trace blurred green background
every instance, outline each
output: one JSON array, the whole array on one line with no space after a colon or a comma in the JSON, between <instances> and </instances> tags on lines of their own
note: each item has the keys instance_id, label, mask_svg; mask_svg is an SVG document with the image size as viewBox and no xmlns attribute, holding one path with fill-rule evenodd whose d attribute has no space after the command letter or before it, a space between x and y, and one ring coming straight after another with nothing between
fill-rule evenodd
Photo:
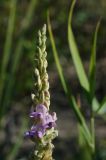
<instances>
[{"instance_id":1,"label":"blurred green background","mask_svg":"<svg viewBox=\"0 0 106 160\"><path fill-rule=\"evenodd\" d=\"M50 10L51 21L56 43L59 53L61 63L67 79L76 97L80 94L80 89L76 75L69 52L69 49L67 39L67 25L69 9L71 4L71 0L45 0L41 1L37 0L0 0L0 160L27 160L29 154L33 147L33 144L29 141L24 139L23 136L24 132L29 128L29 119L28 115L32 104L30 96L33 90L34 78L34 57L36 48L37 32L47 21L47 11ZM83 0L79 0L76 4L73 19L73 29L83 61L87 71L90 54L93 33L98 20L101 18L101 25L98 38L97 47L97 77L96 94L100 100L106 93L106 30L106 0L91 0L87 1ZM75 124L75 118L68 105L68 103L59 80L52 53L48 32L47 33L48 38L47 42L48 61L49 65L48 69L50 82L51 102L51 110L57 111L58 115L58 126L60 134L58 138L55 141L56 148L54 152L54 156L56 160L70 160L75 158L77 159L78 154L76 125ZM106 160L106 137L105 120L97 117L97 131L96 135L101 141L97 141L98 147L98 159ZM86 104L83 99L84 112L85 110L88 119L89 114L85 108Z\"/></svg>"}]
</instances>

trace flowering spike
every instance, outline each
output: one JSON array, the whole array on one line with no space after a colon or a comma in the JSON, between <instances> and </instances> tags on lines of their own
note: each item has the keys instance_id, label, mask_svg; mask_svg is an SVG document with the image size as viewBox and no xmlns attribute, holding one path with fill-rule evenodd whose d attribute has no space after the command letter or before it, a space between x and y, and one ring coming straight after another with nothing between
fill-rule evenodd
<instances>
[{"instance_id":1,"label":"flowering spike","mask_svg":"<svg viewBox=\"0 0 106 160\"><path fill-rule=\"evenodd\" d=\"M35 105L40 104L44 104L49 110L50 102L50 93L49 96L45 93L48 93L49 85L48 78L47 69L46 71L47 67L48 64L46 59L47 55L46 48L46 26L45 24L41 31L38 31L38 41L37 52L35 56L35 59L37 63L34 65L36 65L35 72L36 83L35 84L35 96L32 97L32 101L33 100Z\"/></svg>"},{"instance_id":2,"label":"flowering spike","mask_svg":"<svg viewBox=\"0 0 106 160\"><path fill-rule=\"evenodd\" d=\"M38 42L37 51L35 57L35 69L34 74L35 72L35 80L36 80L34 85L35 89L34 93L31 94L31 97L34 103L34 109L29 115L29 116L33 121L33 125L30 130L25 133L25 136L31 139L35 144L35 150L31 155L30 159L33 160L53 160L52 155L52 151L54 147L52 143L52 140L58 135L58 131L55 129L56 125L56 121L57 119L56 114L54 111L51 115L49 112L50 100L49 86L47 68L48 64L46 59L47 55L46 48L46 26L45 24L41 31L38 32Z\"/></svg>"}]
</instances>

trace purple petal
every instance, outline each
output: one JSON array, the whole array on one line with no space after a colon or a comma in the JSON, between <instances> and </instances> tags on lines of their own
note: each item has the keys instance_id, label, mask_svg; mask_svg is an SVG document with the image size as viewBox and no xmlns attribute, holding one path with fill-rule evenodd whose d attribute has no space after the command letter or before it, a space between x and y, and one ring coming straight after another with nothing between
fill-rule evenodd
<instances>
[{"instance_id":1,"label":"purple petal","mask_svg":"<svg viewBox=\"0 0 106 160\"><path fill-rule=\"evenodd\" d=\"M38 131L37 134L38 137L41 138L42 138L44 134L40 131Z\"/></svg>"},{"instance_id":2,"label":"purple petal","mask_svg":"<svg viewBox=\"0 0 106 160\"><path fill-rule=\"evenodd\" d=\"M54 122L54 121L51 115L49 114L45 117L46 123L53 122Z\"/></svg>"},{"instance_id":3,"label":"purple petal","mask_svg":"<svg viewBox=\"0 0 106 160\"><path fill-rule=\"evenodd\" d=\"M32 118L41 118L39 119L43 118L43 117L42 113L38 112L40 113L36 112L31 112L29 116Z\"/></svg>"},{"instance_id":4,"label":"purple petal","mask_svg":"<svg viewBox=\"0 0 106 160\"><path fill-rule=\"evenodd\" d=\"M35 131L28 131L25 133L25 137L33 137L35 135Z\"/></svg>"},{"instance_id":5,"label":"purple petal","mask_svg":"<svg viewBox=\"0 0 106 160\"><path fill-rule=\"evenodd\" d=\"M35 131L33 130L30 131L30 136L34 136L35 135Z\"/></svg>"},{"instance_id":6,"label":"purple petal","mask_svg":"<svg viewBox=\"0 0 106 160\"><path fill-rule=\"evenodd\" d=\"M34 124L31 128L31 131L36 131L37 129L37 128Z\"/></svg>"},{"instance_id":7,"label":"purple petal","mask_svg":"<svg viewBox=\"0 0 106 160\"><path fill-rule=\"evenodd\" d=\"M25 137L29 137L29 131L28 131L24 133Z\"/></svg>"},{"instance_id":8,"label":"purple petal","mask_svg":"<svg viewBox=\"0 0 106 160\"><path fill-rule=\"evenodd\" d=\"M49 123L50 122L54 122L53 118L50 114L46 114L43 118L42 121L42 125L45 125Z\"/></svg>"},{"instance_id":9,"label":"purple petal","mask_svg":"<svg viewBox=\"0 0 106 160\"><path fill-rule=\"evenodd\" d=\"M57 116L55 112L53 112L52 115L53 120L56 121L57 120Z\"/></svg>"},{"instance_id":10,"label":"purple petal","mask_svg":"<svg viewBox=\"0 0 106 160\"><path fill-rule=\"evenodd\" d=\"M47 107L46 107L42 104L40 104L36 106L36 112L40 112L44 114L45 115L48 111Z\"/></svg>"},{"instance_id":11,"label":"purple petal","mask_svg":"<svg viewBox=\"0 0 106 160\"><path fill-rule=\"evenodd\" d=\"M44 135L46 131L46 127L43 125L37 125L36 135L40 138L42 138Z\"/></svg>"},{"instance_id":12,"label":"purple petal","mask_svg":"<svg viewBox=\"0 0 106 160\"><path fill-rule=\"evenodd\" d=\"M29 116L32 118L34 118L37 114L37 113L33 111L34 112L31 112Z\"/></svg>"}]
</instances>

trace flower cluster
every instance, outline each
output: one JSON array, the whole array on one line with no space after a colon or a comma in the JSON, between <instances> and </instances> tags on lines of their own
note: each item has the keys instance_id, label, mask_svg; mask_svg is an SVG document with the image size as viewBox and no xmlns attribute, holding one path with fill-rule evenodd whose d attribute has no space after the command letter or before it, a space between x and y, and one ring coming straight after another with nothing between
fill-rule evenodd
<instances>
[{"instance_id":1,"label":"flower cluster","mask_svg":"<svg viewBox=\"0 0 106 160\"><path fill-rule=\"evenodd\" d=\"M54 128L56 125L55 121L57 120L56 113L54 112L51 114L49 114L47 107L46 107L42 104L40 104L36 106L36 110L30 113L30 118L34 119L34 123L32 127L31 126L31 130L26 132L25 135L25 136L34 139L32 138L37 138L41 139L45 134L46 136L46 131L51 130L49 129L54 129Z\"/></svg>"}]
</instances>

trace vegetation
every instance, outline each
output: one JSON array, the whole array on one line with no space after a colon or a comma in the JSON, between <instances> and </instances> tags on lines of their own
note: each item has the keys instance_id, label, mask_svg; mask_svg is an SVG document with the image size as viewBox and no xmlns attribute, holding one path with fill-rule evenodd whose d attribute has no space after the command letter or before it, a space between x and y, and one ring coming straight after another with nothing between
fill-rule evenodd
<instances>
[{"instance_id":1,"label":"vegetation","mask_svg":"<svg viewBox=\"0 0 106 160\"><path fill-rule=\"evenodd\" d=\"M0 64L0 138L0 159L6 159L8 160L26 158L28 154L27 149L31 150L32 144L25 148L25 143L23 138L23 134L26 129L29 122L27 118L27 115L31 105L30 96L33 86L33 76L32 78L34 67L34 57L36 45L36 38L35 36L37 31L47 20L47 11L49 10L52 21L52 26L55 37L55 43L54 42L49 20L49 26L50 42L48 38L47 44L49 69L50 76L52 72L54 78L56 73L54 71L55 61L59 72L60 77L64 90L75 113L79 128L79 133L83 133L84 135L79 136L80 142L82 144L82 136L89 142L88 147L92 142L94 150L94 118L90 119L92 126L89 132L89 127L86 123L86 113L84 118L83 116L83 108L81 108L81 114L76 100L76 96L79 91L77 86L77 92L73 88L71 89L75 94L75 98L70 90L70 84L67 87L66 80L63 75L62 70L67 73L67 67L72 66L72 61L73 61L80 84L82 88L84 95L87 99L84 105L85 106L89 103L90 108L86 111L94 114L90 114L92 118L96 113L96 120L101 114L100 122L105 123L105 103L106 99L104 98L106 86L105 85L106 76L105 72L106 62L105 49L106 51L105 43L106 31L105 27L106 21L106 4L105 0L93 0L85 1L83 0L77 1L73 16L71 10L70 13L69 19L67 19L72 1L67 1L63 0L53 1L43 0L43 2L36 0L27 1L27 0L20 1L16 0L1 0L0 3ZM102 147L99 155L97 155L97 159L106 159L106 153L102 148L105 148L105 141L103 137L103 147ZM89 61L90 51L92 52L88 71L86 75L83 64ZM57 104L56 107L59 112L65 112L63 108ZM97 40L97 34L99 26L99 21L101 18L101 24L99 32L98 41ZM68 22L68 36L69 48L67 41L67 20ZM98 22L94 36L92 35L97 22ZM51 45L51 41L55 60L54 62ZM71 80L68 74L65 74L65 77ZM79 47L80 53L77 48L76 41ZM58 160L58 152L55 156L57 160ZM54 92L53 96L56 100L56 95ZM72 59L70 60L70 56L69 52L71 53ZM99 85L96 83L99 77ZM96 55L96 44L97 42L97 53ZM60 96L60 101L62 101L61 93ZM76 152L75 152L72 159L74 159ZM57 87L55 92L59 92ZM63 70L60 64L60 62L63 66ZM58 80L56 85L59 86ZM73 31L71 26L69 25L73 25ZM52 87L50 92L53 92ZM66 160L71 159L71 156ZM54 104L57 103L55 99ZM93 40L93 46L91 45ZM56 50L55 44L56 44L57 48ZM55 85L56 80L54 82Z\"/></svg>"}]
</instances>

